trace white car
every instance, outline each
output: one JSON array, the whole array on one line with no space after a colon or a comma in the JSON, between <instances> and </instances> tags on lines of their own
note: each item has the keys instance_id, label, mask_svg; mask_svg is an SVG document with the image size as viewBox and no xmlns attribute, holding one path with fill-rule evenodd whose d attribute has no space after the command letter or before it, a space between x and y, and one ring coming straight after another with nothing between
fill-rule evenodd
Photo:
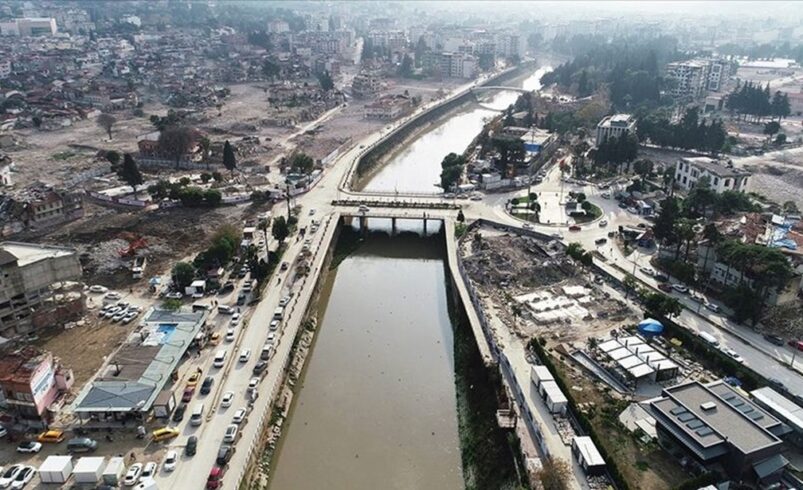
<instances>
[{"instance_id":1,"label":"white car","mask_svg":"<svg viewBox=\"0 0 803 490\"><path fill-rule=\"evenodd\" d=\"M715 313L718 313L720 310L719 306L715 304L711 303L706 303L705 306L707 309Z\"/></svg>"},{"instance_id":2,"label":"white car","mask_svg":"<svg viewBox=\"0 0 803 490\"><path fill-rule=\"evenodd\" d=\"M744 363L744 359L734 350L726 347L724 347L721 349L723 353L727 355L739 363Z\"/></svg>"},{"instance_id":3,"label":"white car","mask_svg":"<svg viewBox=\"0 0 803 490\"><path fill-rule=\"evenodd\" d=\"M110 308L103 313L104 318L111 318L119 312L121 308L117 306L113 306L115 307Z\"/></svg>"},{"instance_id":4,"label":"white car","mask_svg":"<svg viewBox=\"0 0 803 490\"><path fill-rule=\"evenodd\" d=\"M230 424L226 429L223 439L224 442L234 442L237 437L238 429L239 429L237 424Z\"/></svg>"},{"instance_id":5,"label":"white car","mask_svg":"<svg viewBox=\"0 0 803 490\"><path fill-rule=\"evenodd\" d=\"M639 270L646 275L652 277L655 275L655 271L652 269L648 267L641 267Z\"/></svg>"},{"instance_id":6,"label":"white car","mask_svg":"<svg viewBox=\"0 0 803 490\"><path fill-rule=\"evenodd\" d=\"M0 427L0 438L6 437L8 434L8 430L4 427L1 424ZM0 474L2 472L1 468L0 470Z\"/></svg>"},{"instance_id":7,"label":"white car","mask_svg":"<svg viewBox=\"0 0 803 490\"><path fill-rule=\"evenodd\" d=\"M245 408L239 408L234 414L232 421L234 424L238 424L242 423L245 418L246 414L247 413Z\"/></svg>"},{"instance_id":8,"label":"white car","mask_svg":"<svg viewBox=\"0 0 803 490\"><path fill-rule=\"evenodd\" d=\"M136 484L140 477L144 466L140 463L135 463L129 468L124 477L123 482L124 486L133 486Z\"/></svg>"},{"instance_id":9,"label":"white car","mask_svg":"<svg viewBox=\"0 0 803 490\"><path fill-rule=\"evenodd\" d=\"M11 484L15 477L21 472L25 465L19 464L14 464L6 469L0 477L0 488L8 488Z\"/></svg>"},{"instance_id":10,"label":"white car","mask_svg":"<svg viewBox=\"0 0 803 490\"><path fill-rule=\"evenodd\" d=\"M89 287L89 291L93 293L106 293L109 289L101 285L93 285Z\"/></svg>"},{"instance_id":11,"label":"white car","mask_svg":"<svg viewBox=\"0 0 803 490\"><path fill-rule=\"evenodd\" d=\"M149 462L145 464L145 465L140 478L144 480L144 479L149 478L153 478L157 471L158 465L154 462Z\"/></svg>"},{"instance_id":12,"label":"white car","mask_svg":"<svg viewBox=\"0 0 803 490\"><path fill-rule=\"evenodd\" d=\"M33 478L37 471L35 467L29 466L24 466L22 470L18 473L14 479L11 484L11 489L21 489L25 487Z\"/></svg>"},{"instance_id":13,"label":"white car","mask_svg":"<svg viewBox=\"0 0 803 490\"><path fill-rule=\"evenodd\" d=\"M130 311L123 317L122 322L123 324L127 324L129 323L138 316L138 312L134 312Z\"/></svg>"},{"instance_id":14,"label":"white car","mask_svg":"<svg viewBox=\"0 0 803 490\"><path fill-rule=\"evenodd\" d=\"M240 363L244 363L248 361L249 357L250 357L251 351L250 349L243 349L240 354L239 361Z\"/></svg>"},{"instance_id":15,"label":"white car","mask_svg":"<svg viewBox=\"0 0 803 490\"><path fill-rule=\"evenodd\" d=\"M128 313L127 310L124 309L115 314L112 318L113 323L114 322L119 322L123 320Z\"/></svg>"},{"instance_id":16,"label":"white car","mask_svg":"<svg viewBox=\"0 0 803 490\"><path fill-rule=\"evenodd\" d=\"M223 408L227 408L231 406L233 401L234 395L234 393L229 391L224 394L221 400L221 407Z\"/></svg>"},{"instance_id":17,"label":"white car","mask_svg":"<svg viewBox=\"0 0 803 490\"><path fill-rule=\"evenodd\" d=\"M599 224L600 227L606 227L608 225L608 221L605 219L604 219L600 221Z\"/></svg>"},{"instance_id":18,"label":"white car","mask_svg":"<svg viewBox=\"0 0 803 490\"><path fill-rule=\"evenodd\" d=\"M688 288L684 285L677 283L675 283L670 286L679 293L684 293L688 292Z\"/></svg>"},{"instance_id":19,"label":"white car","mask_svg":"<svg viewBox=\"0 0 803 490\"><path fill-rule=\"evenodd\" d=\"M314 208L313 208L309 210L309 216L311 216L315 215L316 211Z\"/></svg>"},{"instance_id":20,"label":"white car","mask_svg":"<svg viewBox=\"0 0 803 490\"><path fill-rule=\"evenodd\" d=\"M251 390L255 390L258 386L260 382L260 378L256 377L253 377L249 382L248 389Z\"/></svg>"},{"instance_id":21,"label":"white car","mask_svg":"<svg viewBox=\"0 0 803 490\"><path fill-rule=\"evenodd\" d=\"M112 291L113 292L109 292L104 295L104 298L110 300L118 300L122 297L119 293Z\"/></svg>"},{"instance_id":22,"label":"white car","mask_svg":"<svg viewBox=\"0 0 803 490\"><path fill-rule=\"evenodd\" d=\"M173 450L167 451L167 453L163 463L163 469L167 472L172 472L176 467L178 459L177 452Z\"/></svg>"},{"instance_id":23,"label":"white car","mask_svg":"<svg viewBox=\"0 0 803 490\"><path fill-rule=\"evenodd\" d=\"M170 293L169 293L165 296L169 299L181 299L183 298L183 294L180 292L172 292Z\"/></svg>"},{"instance_id":24,"label":"white car","mask_svg":"<svg viewBox=\"0 0 803 490\"><path fill-rule=\"evenodd\" d=\"M38 442L34 441L23 441L17 446L16 451L23 454L32 454L37 453L42 449L42 444Z\"/></svg>"},{"instance_id":25,"label":"white car","mask_svg":"<svg viewBox=\"0 0 803 490\"><path fill-rule=\"evenodd\" d=\"M228 328L224 339L228 342L232 342L234 341L236 336L235 329L233 328Z\"/></svg>"},{"instance_id":26,"label":"white car","mask_svg":"<svg viewBox=\"0 0 803 490\"><path fill-rule=\"evenodd\" d=\"M266 342L266 343L271 344L275 343L276 337L276 336L275 332L271 332L267 335Z\"/></svg>"},{"instance_id":27,"label":"white car","mask_svg":"<svg viewBox=\"0 0 803 490\"><path fill-rule=\"evenodd\" d=\"M288 296L286 296L282 298L279 303L279 306L282 307L286 306L290 301L290 297Z\"/></svg>"}]
</instances>

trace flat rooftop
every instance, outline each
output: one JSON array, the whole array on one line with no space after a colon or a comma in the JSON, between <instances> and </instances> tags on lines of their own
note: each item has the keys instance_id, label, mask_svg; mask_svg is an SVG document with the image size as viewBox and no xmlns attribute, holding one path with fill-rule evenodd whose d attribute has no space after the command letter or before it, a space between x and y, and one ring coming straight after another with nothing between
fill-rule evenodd
<instances>
[{"instance_id":1,"label":"flat rooftop","mask_svg":"<svg viewBox=\"0 0 803 490\"><path fill-rule=\"evenodd\" d=\"M635 121L632 115L628 114L617 114L605 117L599 124L598 127L625 127Z\"/></svg>"},{"instance_id":2,"label":"flat rooftop","mask_svg":"<svg viewBox=\"0 0 803 490\"><path fill-rule=\"evenodd\" d=\"M702 447L708 448L725 441L731 444L744 454L749 454L767 447L780 444L780 440L767 429L780 423L779 421L737 393L723 382L719 381L705 385L695 381L668 388L664 391L665 397L652 403L653 407L674 423L675 427L683 432Z\"/></svg>"},{"instance_id":3,"label":"flat rooftop","mask_svg":"<svg viewBox=\"0 0 803 490\"><path fill-rule=\"evenodd\" d=\"M750 175L750 172L725 165L719 162L718 160L706 157L692 157L688 158L682 158L681 161L705 170L719 177L730 177Z\"/></svg>"},{"instance_id":4,"label":"flat rooftop","mask_svg":"<svg viewBox=\"0 0 803 490\"><path fill-rule=\"evenodd\" d=\"M52 258L62 257L71 255L76 252L69 248L8 241L0 243L0 265L6 264L16 260L20 267L28 265L40 261Z\"/></svg>"},{"instance_id":5,"label":"flat rooftop","mask_svg":"<svg viewBox=\"0 0 803 490\"><path fill-rule=\"evenodd\" d=\"M172 311L156 309L151 309L144 317L140 329L132 333L118 351L113 354L99 375L84 387L73 404L75 412L100 412L129 411L133 409L149 410L158 395L170 379L171 375L189 346L204 325L207 313L203 312Z\"/></svg>"}]
</instances>

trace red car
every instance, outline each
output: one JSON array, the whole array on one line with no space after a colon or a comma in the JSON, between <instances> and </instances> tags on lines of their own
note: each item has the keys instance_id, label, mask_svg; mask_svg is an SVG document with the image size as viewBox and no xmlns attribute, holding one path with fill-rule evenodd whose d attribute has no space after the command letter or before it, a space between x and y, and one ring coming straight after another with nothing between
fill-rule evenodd
<instances>
[{"instance_id":1,"label":"red car","mask_svg":"<svg viewBox=\"0 0 803 490\"><path fill-rule=\"evenodd\" d=\"M206 485L206 489L215 489L219 488L222 484L222 480L225 473L225 467L215 466L210 472Z\"/></svg>"},{"instance_id":2,"label":"red car","mask_svg":"<svg viewBox=\"0 0 803 490\"><path fill-rule=\"evenodd\" d=\"M569 227L569 231L581 231L581 226L577 225L572 225Z\"/></svg>"},{"instance_id":3,"label":"red car","mask_svg":"<svg viewBox=\"0 0 803 490\"><path fill-rule=\"evenodd\" d=\"M195 391L195 387L187 387L184 391L182 397L182 401L185 402L190 402L192 398Z\"/></svg>"},{"instance_id":4,"label":"red car","mask_svg":"<svg viewBox=\"0 0 803 490\"><path fill-rule=\"evenodd\" d=\"M788 341L788 345L795 349L800 350L798 351L803 351L803 341L799 340L795 340L793 339Z\"/></svg>"}]
</instances>

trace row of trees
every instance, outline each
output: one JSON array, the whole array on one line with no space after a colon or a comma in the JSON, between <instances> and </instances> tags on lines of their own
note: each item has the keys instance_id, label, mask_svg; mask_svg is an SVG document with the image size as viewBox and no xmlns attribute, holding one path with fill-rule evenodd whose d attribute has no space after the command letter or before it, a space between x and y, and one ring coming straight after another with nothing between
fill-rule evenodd
<instances>
[{"instance_id":1,"label":"row of trees","mask_svg":"<svg viewBox=\"0 0 803 490\"><path fill-rule=\"evenodd\" d=\"M624 133L619 137L610 137L604 140L598 147L594 153L594 161L596 165L605 164L612 164L616 165L633 161L637 156L639 143L637 137L631 134Z\"/></svg>"},{"instance_id":2,"label":"row of trees","mask_svg":"<svg viewBox=\"0 0 803 490\"><path fill-rule=\"evenodd\" d=\"M579 262L582 266L587 267L591 266L593 263L593 258L592 254L584 249L580 243L573 242L568 244L566 251L566 254L575 260Z\"/></svg>"},{"instance_id":3,"label":"row of trees","mask_svg":"<svg viewBox=\"0 0 803 490\"><path fill-rule=\"evenodd\" d=\"M637 132L640 140L647 140L659 146L672 148L691 149L708 152L716 154L721 151L726 142L727 134L722 122L718 119L707 123L699 117L699 111L696 107L687 109L679 124L674 124L664 117L647 116L639 121Z\"/></svg>"},{"instance_id":4,"label":"row of trees","mask_svg":"<svg viewBox=\"0 0 803 490\"><path fill-rule=\"evenodd\" d=\"M738 87L728 97L726 103L726 107L730 110L738 114L738 117L746 119L751 115L753 121L761 122L765 117L777 118L778 120L790 116L790 103L787 94L777 91L771 96L770 91L769 84L762 88L761 86L752 82L748 82Z\"/></svg>"}]
</instances>

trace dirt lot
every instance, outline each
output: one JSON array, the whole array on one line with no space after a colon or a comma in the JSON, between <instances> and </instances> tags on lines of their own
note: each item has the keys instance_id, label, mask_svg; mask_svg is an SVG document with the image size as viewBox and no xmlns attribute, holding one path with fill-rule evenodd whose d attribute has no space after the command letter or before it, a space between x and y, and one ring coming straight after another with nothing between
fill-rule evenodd
<instances>
[{"instance_id":1,"label":"dirt lot","mask_svg":"<svg viewBox=\"0 0 803 490\"><path fill-rule=\"evenodd\" d=\"M584 272L561 254L544 253L545 244L530 238L501 233L487 228L472 231L464 243L462 251L467 272L483 294L489 296L497 307L497 313L504 323L511 326L519 337L527 339L536 336L543 336L564 342L580 341L600 334L620 325L624 321L635 318L632 311L623 304L610 298L596 286Z\"/></svg>"},{"instance_id":2,"label":"dirt lot","mask_svg":"<svg viewBox=\"0 0 803 490\"><path fill-rule=\"evenodd\" d=\"M577 403L585 407L584 411L589 418L600 439L606 442L605 447L609 455L613 455L626 481L631 484L631 488L658 489L674 488L689 477L686 470L682 468L678 462L653 442L646 444L638 440L618 422L618 416L627 406L629 402L614 396L605 385L591 378L582 371L560 360L560 356L553 352L553 363L559 370L558 374L572 389L571 395Z\"/></svg>"}]
</instances>

